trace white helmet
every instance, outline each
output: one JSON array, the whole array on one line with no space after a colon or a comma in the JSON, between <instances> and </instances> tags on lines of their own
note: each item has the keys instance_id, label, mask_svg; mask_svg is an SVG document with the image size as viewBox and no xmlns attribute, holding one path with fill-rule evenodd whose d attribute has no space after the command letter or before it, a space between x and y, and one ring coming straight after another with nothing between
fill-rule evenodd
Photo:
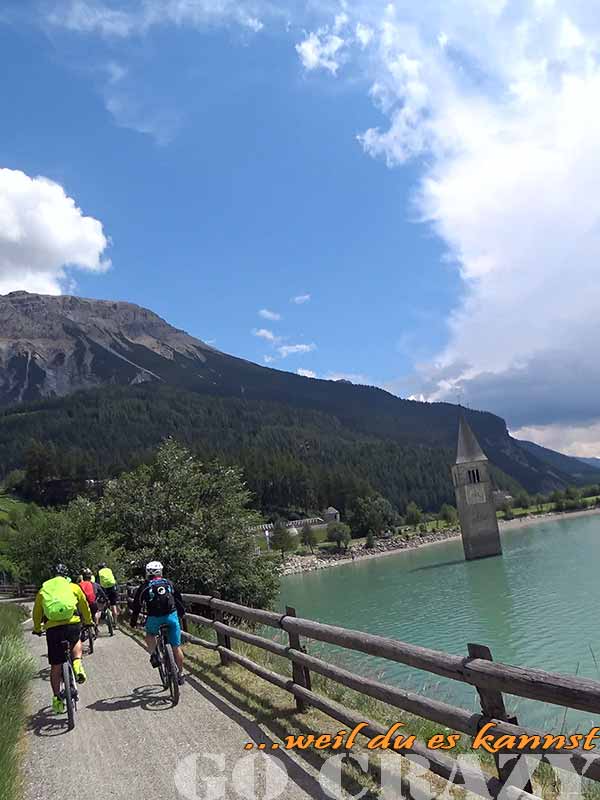
<instances>
[{"instance_id":1,"label":"white helmet","mask_svg":"<svg viewBox=\"0 0 600 800\"><path fill-rule=\"evenodd\" d=\"M158 575L162 575L163 571L163 566L161 562L157 561L152 561L147 564L145 569L147 576Z\"/></svg>"}]
</instances>

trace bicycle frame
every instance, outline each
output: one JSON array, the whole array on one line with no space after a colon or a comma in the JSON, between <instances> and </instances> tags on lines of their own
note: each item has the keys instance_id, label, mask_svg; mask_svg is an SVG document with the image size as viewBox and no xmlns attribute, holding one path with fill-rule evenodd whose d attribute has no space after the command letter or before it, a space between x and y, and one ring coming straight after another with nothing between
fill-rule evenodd
<instances>
[{"instance_id":1,"label":"bicycle frame","mask_svg":"<svg viewBox=\"0 0 600 800\"><path fill-rule=\"evenodd\" d=\"M75 714L77 710L77 704L79 697L72 661L71 645L68 641L64 640L62 644L65 650L66 660L62 665L62 689L61 693L64 697L67 712L68 722L68 729L72 731L75 726Z\"/></svg>"},{"instance_id":2,"label":"bicycle frame","mask_svg":"<svg viewBox=\"0 0 600 800\"><path fill-rule=\"evenodd\" d=\"M173 706L178 704L180 697L180 688L178 680L178 670L176 665L172 646L168 641L167 636L168 630L167 626L161 626L157 638L157 643L156 652L158 656L159 663L158 667L162 683L164 688L169 690Z\"/></svg>"}]
</instances>

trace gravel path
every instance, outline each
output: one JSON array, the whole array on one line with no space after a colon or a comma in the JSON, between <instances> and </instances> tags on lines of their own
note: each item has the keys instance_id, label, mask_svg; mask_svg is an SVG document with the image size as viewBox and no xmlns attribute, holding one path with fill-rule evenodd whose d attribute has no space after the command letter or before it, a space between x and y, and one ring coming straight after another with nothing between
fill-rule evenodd
<instances>
[{"instance_id":1,"label":"gravel path","mask_svg":"<svg viewBox=\"0 0 600 800\"><path fill-rule=\"evenodd\" d=\"M172 708L160 683L158 673L150 667L146 652L134 639L119 630L111 640L103 628L93 656L84 659L89 681L80 689L80 701L75 730L67 733L66 716L53 716L50 710L51 693L45 649L47 641L30 635L30 621L25 628L31 648L39 664L39 671L32 684L31 715L26 741L25 770L26 800L57 800L83 792L104 798L197 800L208 798L248 798L252 800L290 800L325 797L313 771L294 754L280 751L272 755L244 751L244 743L251 741L271 745L271 740L251 718L207 687L197 677L189 676L179 706Z\"/></svg>"}]
</instances>

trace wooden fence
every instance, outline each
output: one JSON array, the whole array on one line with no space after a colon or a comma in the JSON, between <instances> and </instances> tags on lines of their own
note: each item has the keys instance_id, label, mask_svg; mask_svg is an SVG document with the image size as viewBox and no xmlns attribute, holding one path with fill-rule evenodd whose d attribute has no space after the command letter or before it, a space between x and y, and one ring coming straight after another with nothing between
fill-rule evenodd
<instances>
[{"instance_id":1,"label":"wooden fence","mask_svg":"<svg viewBox=\"0 0 600 800\"><path fill-rule=\"evenodd\" d=\"M37 587L35 585L25 584L0 584L0 599L5 598L34 598L37 592Z\"/></svg>"},{"instance_id":2,"label":"wooden fence","mask_svg":"<svg viewBox=\"0 0 600 800\"><path fill-rule=\"evenodd\" d=\"M520 726L516 718L507 713L503 693L600 715L600 681L570 676L494 662L489 647L470 643L464 657L430 649L388 638L297 617L294 608L288 607L285 614L247 607L206 595L184 594L183 599L190 610L185 617L190 621L216 631L216 643L185 632L184 640L217 652L223 665L236 663L263 679L294 696L299 712L311 705L350 728L366 721L361 733L369 738L387 733L387 729L377 721L366 719L357 712L313 691L311 685L311 673L316 673L362 694L455 731L475 736L487 722L495 722L494 735L542 737L548 733ZM528 753L556 767L559 752L568 764L560 764L591 780L600 781L600 756L581 748L564 751L557 747L541 750L534 748L514 750L495 757L498 775L485 778L485 790L481 792L481 773L422 743L416 741L412 748L392 751L422 765L425 758L432 773L458 786L464 786L480 796L497 798L502 791L502 800L537 800L527 774L525 781L519 775L526 762L521 756ZM395 662L473 686L479 695L481 713L476 713L360 675L307 653L301 642L300 636ZM231 641L236 639L291 661L291 677L274 672L235 651ZM271 640L247 629L257 625L287 632L288 645ZM238 627L240 621L248 624L245 629ZM517 780L524 789L513 785Z\"/></svg>"}]
</instances>

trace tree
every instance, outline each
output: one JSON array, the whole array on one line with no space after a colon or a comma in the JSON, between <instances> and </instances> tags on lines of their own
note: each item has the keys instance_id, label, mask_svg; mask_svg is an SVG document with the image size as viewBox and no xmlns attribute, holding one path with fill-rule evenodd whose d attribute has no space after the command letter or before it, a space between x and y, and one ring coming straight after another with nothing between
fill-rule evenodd
<instances>
[{"instance_id":1,"label":"tree","mask_svg":"<svg viewBox=\"0 0 600 800\"><path fill-rule=\"evenodd\" d=\"M353 534L358 537L366 535L370 529L376 535L398 523L398 514L390 502L380 495L375 494L369 496L356 498L350 514L350 521Z\"/></svg>"},{"instance_id":2,"label":"tree","mask_svg":"<svg viewBox=\"0 0 600 800\"><path fill-rule=\"evenodd\" d=\"M518 493L514 499L514 503L513 504L515 508L528 509L531 505L531 498L527 492L522 491Z\"/></svg>"},{"instance_id":3,"label":"tree","mask_svg":"<svg viewBox=\"0 0 600 800\"><path fill-rule=\"evenodd\" d=\"M37 584L52 576L52 568L57 563L65 563L72 575L78 574L84 566L92 566L105 559L114 565L121 560L121 554L114 551L109 539L100 535L96 527L95 515L96 509L90 501L78 498L65 510L43 510L32 504L10 513L10 529L5 529L4 535L6 555L16 566L20 576Z\"/></svg>"},{"instance_id":4,"label":"tree","mask_svg":"<svg viewBox=\"0 0 600 800\"><path fill-rule=\"evenodd\" d=\"M445 503L441 506L439 517L447 524L452 525L456 523L458 519L457 509L453 506L449 504Z\"/></svg>"},{"instance_id":5,"label":"tree","mask_svg":"<svg viewBox=\"0 0 600 800\"><path fill-rule=\"evenodd\" d=\"M314 549L317 544L318 540L317 534L313 527L306 523L301 530L301 540L302 544L310 548L311 553L314 553Z\"/></svg>"},{"instance_id":6,"label":"tree","mask_svg":"<svg viewBox=\"0 0 600 800\"><path fill-rule=\"evenodd\" d=\"M344 523L338 522L331 522L327 527L327 535L328 541L335 542L340 550L342 549L347 550L348 544L351 540L351 532L349 526Z\"/></svg>"},{"instance_id":7,"label":"tree","mask_svg":"<svg viewBox=\"0 0 600 800\"><path fill-rule=\"evenodd\" d=\"M12 560L25 567L29 576L35 580L48 576L44 572L57 560L64 561L72 571L105 560L116 566L115 573L120 580L139 575L145 563L158 559L165 565L165 573L184 591L218 596L245 605L268 607L277 596L278 580L275 564L256 552L254 538L247 531L261 520L248 506L250 496L237 469L216 463L203 464L186 448L172 440L167 440L157 450L150 462L106 484L104 496L95 503L79 498L61 511L36 511L34 517L22 520L10 542Z\"/></svg>"},{"instance_id":8,"label":"tree","mask_svg":"<svg viewBox=\"0 0 600 800\"><path fill-rule=\"evenodd\" d=\"M285 554L295 548L295 538L287 527L280 522L276 522L271 532L269 539L272 550L273 549L280 552L283 560L285 560Z\"/></svg>"},{"instance_id":9,"label":"tree","mask_svg":"<svg viewBox=\"0 0 600 800\"><path fill-rule=\"evenodd\" d=\"M503 504L502 509L504 513L504 520L510 520L514 519L514 515L511 503L507 501Z\"/></svg>"},{"instance_id":10,"label":"tree","mask_svg":"<svg viewBox=\"0 0 600 800\"><path fill-rule=\"evenodd\" d=\"M543 511L544 509L545 498L541 494L537 494L534 499L534 503L538 511Z\"/></svg>"},{"instance_id":11,"label":"tree","mask_svg":"<svg viewBox=\"0 0 600 800\"><path fill-rule=\"evenodd\" d=\"M408 503L406 508L405 519L407 524L412 526L416 529L421 520L422 514L421 510L414 501Z\"/></svg>"},{"instance_id":12,"label":"tree","mask_svg":"<svg viewBox=\"0 0 600 800\"><path fill-rule=\"evenodd\" d=\"M369 549L373 549L375 546L375 537L373 531L370 530L367 535L365 543L365 548Z\"/></svg>"},{"instance_id":13,"label":"tree","mask_svg":"<svg viewBox=\"0 0 600 800\"><path fill-rule=\"evenodd\" d=\"M11 493L20 488L24 482L25 476L25 471L20 469L14 469L8 473L2 482L2 490L7 493Z\"/></svg>"}]
</instances>

